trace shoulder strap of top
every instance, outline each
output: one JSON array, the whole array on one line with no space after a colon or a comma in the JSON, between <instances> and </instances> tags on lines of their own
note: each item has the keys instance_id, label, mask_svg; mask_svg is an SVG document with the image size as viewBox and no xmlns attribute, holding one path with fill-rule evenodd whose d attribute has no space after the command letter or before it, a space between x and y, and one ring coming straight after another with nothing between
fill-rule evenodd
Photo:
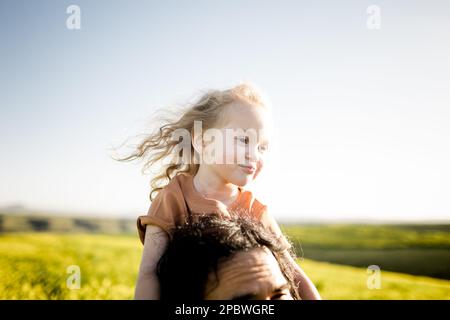
<instances>
[{"instance_id":1,"label":"shoulder strap of top","mask_svg":"<svg viewBox=\"0 0 450 320\"><path fill-rule=\"evenodd\" d=\"M187 212L187 217L186 222L191 223L193 222L192 215L192 213L188 204L185 198L183 197L185 204Z\"/></svg>"}]
</instances>

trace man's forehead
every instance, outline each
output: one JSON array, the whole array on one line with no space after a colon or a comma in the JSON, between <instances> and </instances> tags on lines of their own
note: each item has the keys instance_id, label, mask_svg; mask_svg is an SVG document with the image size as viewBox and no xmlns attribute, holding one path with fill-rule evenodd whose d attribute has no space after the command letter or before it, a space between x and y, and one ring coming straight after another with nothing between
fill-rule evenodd
<instances>
[{"instance_id":1,"label":"man's forehead","mask_svg":"<svg viewBox=\"0 0 450 320\"><path fill-rule=\"evenodd\" d=\"M235 253L232 257L225 260L221 263L221 269L225 269L231 266L242 265L257 265L257 266L273 265L273 262L277 263L271 251L264 247L256 248L245 250Z\"/></svg>"},{"instance_id":2,"label":"man's forehead","mask_svg":"<svg viewBox=\"0 0 450 320\"><path fill-rule=\"evenodd\" d=\"M266 248L259 248L246 251L237 252L233 257L226 260L219 264L218 268L217 277L214 282L218 281L218 286L210 292L215 296L217 294L226 296L229 298L239 295L247 294L251 293L270 292L287 283L286 280L282 274L278 263L271 252Z\"/></svg>"}]
</instances>

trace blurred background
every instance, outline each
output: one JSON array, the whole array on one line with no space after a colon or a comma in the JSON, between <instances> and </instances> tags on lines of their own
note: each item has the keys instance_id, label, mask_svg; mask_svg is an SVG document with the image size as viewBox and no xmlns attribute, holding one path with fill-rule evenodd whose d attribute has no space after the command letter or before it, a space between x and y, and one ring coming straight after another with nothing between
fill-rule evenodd
<instances>
[{"instance_id":1,"label":"blurred background","mask_svg":"<svg viewBox=\"0 0 450 320\"><path fill-rule=\"evenodd\" d=\"M271 100L275 133L267 168L249 188L268 206L296 247L300 263L326 299L450 299L450 291L450 27L450 3L446 1L298 1L132 1L5 1L0 2L0 122L0 299L132 299L142 248L137 235L136 217L149 209L150 175L142 174L140 164L115 162L111 157L125 139L154 130L153 114L156 110L181 106L207 88L225 89L245 80L256 84ZM73 275L71 266L78 266L82 284L77 289L67 283Z\"/></svg>"}]
</instances>

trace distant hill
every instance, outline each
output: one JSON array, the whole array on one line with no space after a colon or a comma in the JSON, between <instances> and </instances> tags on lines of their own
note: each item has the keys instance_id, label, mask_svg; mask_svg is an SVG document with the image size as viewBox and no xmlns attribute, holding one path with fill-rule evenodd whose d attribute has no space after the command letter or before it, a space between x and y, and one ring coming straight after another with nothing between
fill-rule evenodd
<instances>
[{"instance_id":1,"label":"distant hill","mask_svg":"<svg viewBox=\"0 0 450 320\"><path fill-rule=\"evenodd\" d=\"M141 214L146 214L141 212L123 213L120 214L107 212L98 212L62 210L48 209L41 209L31 208L21 204L14 204L12 205L4 206L0 207L0 215L9 215L42 216L46 216L50 217L57 216L76 217L85 218L92 218L97 217L117 219L134 219Z\"/></svg>"},{"instance_id":2,"label":"distant hill","mask_svg":"<svg viewBox=\"0 0 450 320\"><path fill-rule=\"evenodd\" d=\"M42 232L85 233L121 234L126 233L137 233L136 224L136 219L100 218L77 216L50 215L39 212L30 213L30 211L23 212L21 211L14 212L8 211L0 211L0 233L21 232Z\"/></svg>"}]
</instances>

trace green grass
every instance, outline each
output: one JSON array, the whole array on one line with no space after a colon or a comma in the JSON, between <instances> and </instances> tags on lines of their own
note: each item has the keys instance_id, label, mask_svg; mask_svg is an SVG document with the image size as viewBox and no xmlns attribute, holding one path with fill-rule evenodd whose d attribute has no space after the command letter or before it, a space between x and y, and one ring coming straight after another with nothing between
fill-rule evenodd
<instances>
[{"instance_id":1,"label":"green grass","mask_svg":"<svg viewBox=\"0 0 450 320\"><path fill-rule=\"evenodd\" d=\"M292 224L282 226L283 231L294 241L300 242L303 246L311 248L340 249L402 249L417 248L450 249L450 225L369 225L347 224L328 224L300 225Z\"/></svg>"},{"instance_id":2,"label":"green grass","mask_svg":"<svg viewBox=\"0 0 450 320\"><path fill-rule=\"evenodd\" d=\"M368 272L366 268L360 268L333 264L308 260L304 260L299 263L302 268L315 284L323 299L366 299L389 300L396 299L406 300L413 299L450 299L450 281L419 276L415 276L399 273L385 271L381 270L380 276L381 280L379 289L369 289L367 285Z\"/></svg>"},{"instance_id":3,"label":"green grass","mask_svg":"<svg viewBox=\"0 0 450 320\"><path fill-rule=\"evenodd\" d=\"M131 299L133 295L142 246L136 236L94 235L66 235L35 233L0 236L0 299ZM68 276L67 267L71 265L79 265L81 273L81 288L72 290L67 288L66 281Z\"/></svg>"},{"instance_id":4,"label":"green grass","mask_svg":"<svg viewBox=\"0 0 450 320\"><path fill-rule=\"evenodd\" d=\"M387 225L353 224L290 224L281 227L293 242L297 250L298 255L308 259L339 264L361 267L366 267L370 265L378 265L383 270L419 275L450 280L450 224L403 224ZM103 218L47 215L43 213L21 212L10 212L0 211L0 234L16 232L26 233L35 231L44 232L55 232L67 234L81 233L98 234L136 234L136 219L109 219Z\"/></svg>"},{"instance_id":5,"label":"green grass","mask_svg":"<svg viewBox=\"0 0 450 320\"><path fill-rule=\"evenodd\" d=\"M370 265L378 265L381 269L417 275L421 275L450 280L450 225L360 225L338 224L329 225L321 224L317 225L286 225L281 227L288 236L295 246L298 255L308 259L361 267L366 267Z\"/></svg>"},{"instance_id":6,"label":"green grass","mask_svg":"<svg viewBox=\"0 0 450 320\"><path fill-rule=\"evenodd\" d=\"M58 234L53 233L25 233L21 234L0 234L0 299L132 299L142 250L142 246L135 235ZM381 289L369 290L366 285L367 273L366 269L305 260L299 263L314 282L325 299L450 299L450 281L414 276L390 272L381 270ZM68 289L66 285L67 269L69 265L79 265L81 272L81 289Z\"/></svg>"}]
</instances>

